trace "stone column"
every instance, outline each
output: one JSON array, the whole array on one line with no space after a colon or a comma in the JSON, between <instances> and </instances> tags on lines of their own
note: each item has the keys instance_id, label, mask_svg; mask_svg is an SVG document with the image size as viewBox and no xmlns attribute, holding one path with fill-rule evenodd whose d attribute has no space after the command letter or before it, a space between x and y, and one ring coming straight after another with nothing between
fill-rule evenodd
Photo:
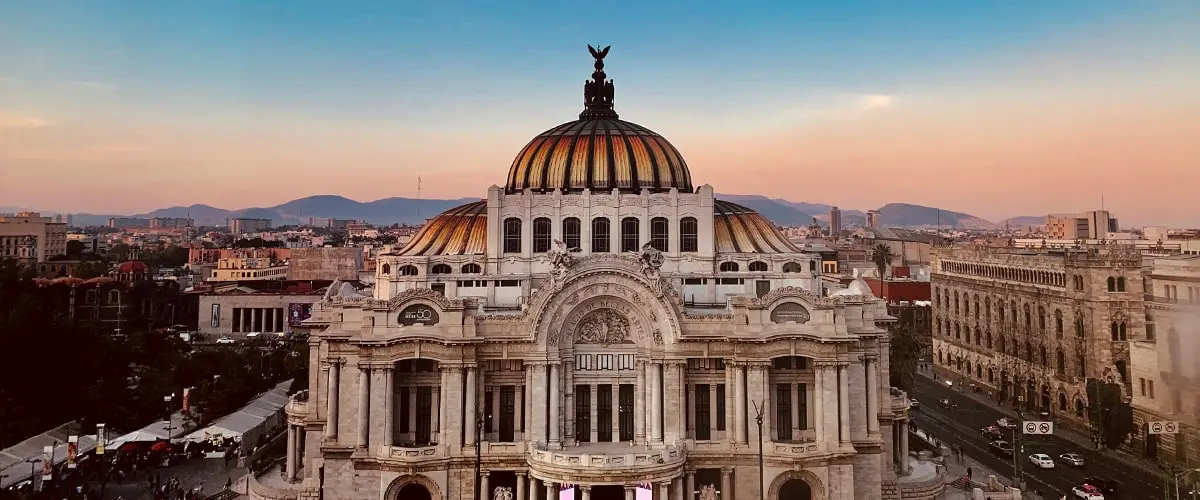
<instances>
[{"instance_id":1,"label":"stone column","mask_svg":"<svg viewBox=\"0 0 1200 500\"><path fill-rule=\"evenodd\" d=\"M878 362L876 358L872 357L866 357L864 361L866 371L867 397L867 416L868 414L867 429L869 435L878 435L880 430L879 427L879 390L877 376Z\"/></svg>"},{"instance_id":2,"label":"stone column","mask_svg":"<svg viewBox=\"0 0 1200 500\"><path fill-rule=\"evenodd\" d=\"M792 439L796 440L800 439L800 403L800 399L799 384L795 383L790 383L791 401L791 423Z\"/></svg>"},{"instance_id":3,"label":"stone column","mask_svg":"<svg viewBox=\"0 0 1200 500\"><path fill-rule=\"evenodd\" d=\"M720 432L717 427L717 384L709 384L709 418L710 440L716 441L716 433Z\"/></svg>"},{"instance_id":4,"label":"stone column","mask_svg":"<svg viewBox=\"0 0 1200 500\"><path fill-rule=\"evenodd\" d=\"M431 438L440 443L439 438L441 429L440 425L441 421L441 406L442 392L440 387L433 387L431 390L431 416L430 414Z\"/></svg>"},{"instance_id":5,"label":"stone column","mask_svg":"<svg viewBox=\"0 0 1200 500\"><path fill-rule=\"evenodd\" d=\"M731 446L737 442L736 419L736 406L735 367L727 361L725 373L725 409L726 429L725 434L727 443Z\"/></svg>"},{"instance_id":6,"label":"stone column","mask_svg":"<svg viewBox=\"0 0 1200 500\"><path fill-rule=\"evenodd\" d=\"M327 406L325 432L325 437L327 440L336 441L338 437L339 405L340 391L340 360L330 360L328 385L327 394Z\"/></svg>"},{"instance_id":7,"label":"stone column","mask_svg":"<svg viewBox=\"0 0 1200 500\"><path fill-rule=\"evenodd\" d=\"M814 364L814 371L813 398L815 402L815 407L813 413L813 428L815 429L816 441L819 446L824 446L824 443L827 438L825 430L824 417L827 410L826 404L824 380L827 369L827 364L823 362L818 362Z\"/></svg>"},{"instance_id":8,"label":"stone column","mask_svg":"<svg viewBox=\"0 0 1200 500\"><path fill-rule=\"evenodd\" d=\"M645 394L647 389L645 373L645 361L639 361L637 365L636 374L634 418L635 432L635 444L643 444L647 442L645 428L646 415L645 406ZM630 491L627 486L626 491Z\"/></svg>"},{"instance_id":9,"label":"stone column","mask_svg":"<svg viewBox=\"0 0 1200 500\"><path fill-rule=\"evenodd\" d=\"M627 485L624 488L624 500L636 500L636 487Z\"/></svg>"},{"instance_id":10,"label":"stone column","mask_svg":"<svg viewBox=\"0 0 1200 500\"><path fill-rule=\"evenodd\" d=\"M564 441L573 441L575 434L575 405L574 360L563 361L563 369L562 377L563 381L562 402L562 407L565 411L565 418L563 418L563 433Z\"/></svg>"},{"instance_id":11,"label":"stone column","mask_svg":"<svg viewBox=\"0 0 1200 500\"><path fill-rule=\"evenodd\" d=\"M558 500L557 489L554 483L549 481L545 481L546 500Z\"/></svg>"},{"instance_id":12,"label":"stone column","mask_svg":"<svg viewBox=\"0 0 1200 500\"><path fill-rule=\"evenodd\" d=\"M684 486L684 494L681 498L681 500L695 500L695 471L690 470L686 472Z\"/></svg>"},{"instance_id":13,"label":"stone column","mask_svg":"<svg viewBox=\"0 0 1200 500\"><path fill-rule=\"evenodd\" d=\"M298 434L295 426L289 424L287 428L287 445L286 468L286 477L288 481L294 481L296 477L296 465L298 442Z\"/></svg>"},{"instance_id":14,"label":"stone column","mask_svg":"<svg viewBox=\"0 0 1200 500\"><path fill-rule=\"evenodd\" d=\"M550 373L550 414L549 418L550 430L549 444L553 447L558 447L560 442L560 430L561 428L559 392L559 365L555 364L549 365Z\"/></svg>"},{"instance_id":15,"label":"stone column","mask_svg":"<svg viewBox=\"0 0 1200 500\"><path fill-rule=\"evenodd\" d=\"M517 471L516 474L516 483L515 500L526 500L526 473Z\"/></svg>"},{"instance_id":16,"label":"stone column","mask_svg":"<svg viewBox=\"0 0 1200 500\"><path fill-rule=\"evenodd\" d=\"M620 386L619 381L614 380L612 385L611 400L611 442L620 442Z\"/></svg>"},{"instance_id":17,"label":"stone column","mask_svg":"<svg viewBox=\"0 0 1200 500\"><path fill-rule=\"evenodd\" d=\"M756 403L763 419L762 434L759 433L757 422L754 422L751 432L756 440L770 440L770 429L772 428L771 401L766 385L768 372L765 363L756 362L748 368L747 379L747 393L749 398ZM753 418L757 417L756 413Z\"/></svg>"},{"instance_id":18,"label":"stone column","mask_svg":"<svg viewBox=\"0 0 1200 500\"><path fill-rule=\"evenodd\" d=\"M525 437L524 425L525 419L525 405L524 386L518 385L514 387L515 406L514 407L514 418L515 434L520 435L522 439Z\"/></svg>"},{"instance_id":19,"label":"stone column","mask_svg":"<svg viewBox=\"0 0 1200 500\"><path fill-rule=\"evenodd\" d=\"M369 445L370 426L369 422L370 410L370 367L361 363L358 367L359 374L358 381L359 402L358 400L358 413L357 448L365 448Z\"/></svg>"},{"instance_id":20,"label":"stone column","mask_svg":"<svg viewBox=\"0 0 1200 500\"><path fill-rule=\"evenodd\" d=\"M480 472L480 499L487 499L491 497L490 491L490 472L485 470Z\"/></svg>"},{"instance_id":21,"label":"stone column","mask_svg":"<svg viewBox=\"0 0 1200 500\"><path fill-rule=\"evenodd\" d=\"M529 475L529 486L528 490L529 500L534 500L538 497L539 481L537 478L532 475Z\"/></svg>"},{"instance_id":22,"label":"stone column","mask_svg":"<svg viewBox=\"0 0 1200 500\"><path fill-rule=\"evenodd\" d=\"M666 500L670 498L670 489L671 481L659 483L660 497L659 495L660 500Z\"/></svg>"},{"instance_id":23,"label":"stone column","mask_svg":"<svg viewBox=\"0 0 1200 500\"><path fill-rule=\"evenodd\" d=\"M900 448L900 465L901 473L906 475L910 472L909 465L909 445L908 420L902 420L901 423Z\"/></svg>"},{"instance_id":24,"label":"stone column","mask_svg":"<svg viewBox=\"0 0 1200 500\"><path fill-rule=\"evenodd\" d=\"M732 477L733 469L729 468L721 468L721 486L720 498L723 500L733 500L732 481Z\"/></svg>"},{"instance_id":25,"label":"stone column","mask_svg":"<svg viewBox=\"0 0 1200 500\"><path fill-rule=\"evenodd\" d=\"M684 496L684 486L685 480L681 477L677 477L672 482L675 492L674 496L676 500L683 500L687 497Z\"/></svg>"},{"instance_id":26,"label":"stone column","mask_svg":"<svg viewBox=\"0 0 1200 500\"><path fill-rule=\"evenodd\" d=\"M591 500L590 491L590 486L584 485L580 487L582 500Z\"/></svg>"},{"instance_id":27,"label":"stone column","mask_svg":"<svg viewBox=\"0 0 1200 500\"><path fill-rule=\"evenodd\" d=\"M382 369L383 373L383 406L382 411L383 415L382 444L391 447L394 443L393 417L394 393L394 369L391 365ZM437 411L438 406L435 403L433 411Z\"/></svg>"},{"instance_id":28,"label":"stone column","mask_svg":"<svg viewBox=\"0 0 1200 500\"><path fill-rule=\"evenodd\" d=\"M455 367L441 368L442 397L440 399L439 420L440 437L439 442L452 448L460 444L460 436L465 435L460 433L461 425L459 420L463 406L464 398L459 389L462 385L462 369Z\"/></svg>"},{"instance_id":29,"label":"stone column","mask_svg":"<svg viewBox=\"0 0 1200 500\"><path fill-rule=\"evenodd\" d=\"M850 427L850 416L848 388L848 372L846 364L840 364L837 368L839 412L839 429L840 441L844 446L848 446L851 438Z\"/></svg>"},{"instance_id":30,"label":"stone column","mask_svg":"<svg viewBox=\"0 0 1200 500\"><path fill-rule=\"evenodd\" d=\"M477 376L475 367L465 367L466 387L463 396L465 399L465 414L463 423L466 437L464 445L469 446L474 445L476 441L477 425L476 408L477 402L476 378Z\"/></svg>"},{"instance_id":31,"label":"stone column","mask_svg":"<svg viewBox=\"0 0 1200 500\"><path fill-rule=\"evenodd\" d=\"M650 363L650 393L652 410L651 411L652 441L658 443L663 442L663 409L662 400L663 392L661 383L662 377L659 363Z\"/></svg>"},{"instance_id":32,"label":"stone column","mask_svg":"<svg viewBox=\"0 0 1200 500\"><path fill-rule=\"evenodd\" d=\"M589 416L590 428L586 430L589 434L591 443L598 442L598 412L599 400L598 385L593 384L589 386L590 396L589 408L590 412Z\"/></svg>"},{"instance_id":33,"label":"stone column","mask_svg":"<svg viewBox=\"0 0 1200 500\"><path fill-rule=\"evenodd\" d=\"M695 439L695 431L699 426L697 425L696 418L698 403L695 393L694 386L690 384L684 384L682 393L686 396L681 399L681 403L687 401L686 416L682 431L682 437ZM692 428L687 427L690 422Z\"/></svg>"},{"instance_id":34,"label":"stone column","mask_svg":"<svg viewBox=\"0 0 1200 500\"><path fill-rule=\"evenodd\" d=\"M547 365L533 365L533 381L532 392L533 394L531 407L532 419L532 441L536 443L546 443L546 431L547 425L546 418L549 401L547 390Z\"/></svg>"},{"instance_id":35,"label":"stone column","mask_svg":"<svg viewBox=\"0 0 1200 500\"><path fill-rule=\"evenodd\" d=\"M735 424L736 442L739 444L747 444L747 430L746 426L747 410L745 377L745 366L739 364L734 366L735 374L734 388L735 390Z\"/></svg>"}]
</instances>

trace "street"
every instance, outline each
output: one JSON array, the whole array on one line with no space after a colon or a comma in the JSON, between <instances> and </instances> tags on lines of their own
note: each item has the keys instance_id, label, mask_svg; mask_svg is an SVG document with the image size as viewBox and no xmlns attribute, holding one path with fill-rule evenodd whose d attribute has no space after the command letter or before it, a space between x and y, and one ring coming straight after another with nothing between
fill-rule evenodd
<instances>
[{"instance_id":1,"label":"street","mask_svg":"<svg viewBox=\"0 0 1200 500\"><path fill-rule=\"evenodd\" d=\"M1041 490L1045 499L1056 499L1065 494L1070 498L1071 488L1080 484L1087 475L1118 481L1120 485L1118 497L1128 499L1163 499L1163 476L1151 475L1121 462L1113 455L1083 448L1058 436L1036 436L1024 435L1022 439L1023 450L1015 450L1022 463L1023 476L1028 492ZM920 401L920 409L911 413L918 428L928 431L948 445L959 444L967 455L1010 479L1013 473L1012 458L994 455L988 447L989 439L981 435L980 430L994 423L1005 414L951 388L920 375L915 378L914 397ZM1047 470L1039 469L1027 460L1032 453L1044 453L1056 459L1055 469ZM1072 467L1058 460L1058 454L1074 452L1084 457L1085 466L1081 468ZM959 404L954 410L943 409L937 402L945 397Z\"/></svg>"}]
</instances>

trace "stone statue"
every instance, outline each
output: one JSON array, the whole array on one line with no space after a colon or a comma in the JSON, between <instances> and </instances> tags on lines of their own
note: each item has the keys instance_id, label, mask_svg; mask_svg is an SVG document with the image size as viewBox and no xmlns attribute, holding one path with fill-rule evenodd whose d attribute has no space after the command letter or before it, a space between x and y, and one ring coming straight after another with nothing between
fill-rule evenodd
<instances>
[{"instance_id":1,"label":"stone statue","mask_svg":"<svg viewBox=\"0 0 1200 500\"><path fill-rule=\"evenodd\" d=\"M652 246L649 242L642 246L638 256L641 263L643 272L650 280L658 280L659 276L659 271L664 262L664 258L661 251Z\"/></svg>"},{"instance_id":2,"label":"stone statue","mask_svg":"<svg viewBox=\"0 0 1200 500\"><path fill-rule=\"evenodd\" d=\"M700 490L699 495L699 500L717 500L717 490L715 485L710 484L708 485L703 485Z\"/></svg>"},{"instance_id":3,"label":"stone statue","mask_svg":"<svg viewBox=\"0 0 1200 500\"><path fill-rule=\"evenodd\" d=\"M550 272L551 286L554 290L559 290L564 283L567 272L573 261L570 250L562 240L554 240L548 254L549 259L552 267Z\"/></svg>"},{"instance_id":4,"label":"stone statue","mask_svg":"<svg viewBox=\"0 0 1200 500\"><path fill-rule=\"evenodd\" d=\"M493 500L513 500L513 495L511 487L499 486L494 489Z\"/></svg>"},{"instance_id":5,"label":"stone statue","mask_svg":"<svg viewBox=\"0 0 1200 500\"><path fill-rule=\"evenodd\" d=\"M328 287L321 301L324 302L330 302L337 294L340 289L341 282L340 279L335 279Z\"/></svg>"},{"instance_id":6,"label":"stone statue","mask_svg":"<svg viewBox=\"0 0 1200 500\"><path fill-rule=\"evenodd\" d=\"M582 344L599 344L606 347L613 344L625 343L629 339L630 331L630 325L627 319L615 311L608 309L599 309L588 314L580 323L576 331L576 342Z\"/></svg>"}]
</instances>

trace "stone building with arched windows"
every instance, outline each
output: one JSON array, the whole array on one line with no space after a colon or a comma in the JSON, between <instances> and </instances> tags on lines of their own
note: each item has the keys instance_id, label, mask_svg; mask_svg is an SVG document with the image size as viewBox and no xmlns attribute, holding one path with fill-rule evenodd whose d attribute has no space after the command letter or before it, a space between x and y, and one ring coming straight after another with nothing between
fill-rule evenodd
<instances>
[{"instance_id":1,"label":"stone building with arched windows","mask_svg":"<svg viewBox=\"0 0 1200 500\"><path fill-rule=\"evenodd\" d=\"M516 155L504 185L490 188L486 200L466 204L432 218L403 248L378 258L376 287L370 296L337 285L313 308L308 389L286 407L289 429L284 486L251 480L250 495L257 498L472 499L477 487L484 499L548 500L569 489L581 500L625 500L648 491L656 500L849 499L899 498L894 484L905 463L908 397L888 387L888 336L881 324L894 320L863 283L831 294L821 288L819 257L802 253L758 212L714 198L711 186L694 186L683 156L663 136L619 118L612 106L612 85L603 70L604 51L594 51L596 69L585 87L585 109L578 119L541 133ZM760 442L765 456L761 482L758 467Z\"/></svg>"}]
</instances>

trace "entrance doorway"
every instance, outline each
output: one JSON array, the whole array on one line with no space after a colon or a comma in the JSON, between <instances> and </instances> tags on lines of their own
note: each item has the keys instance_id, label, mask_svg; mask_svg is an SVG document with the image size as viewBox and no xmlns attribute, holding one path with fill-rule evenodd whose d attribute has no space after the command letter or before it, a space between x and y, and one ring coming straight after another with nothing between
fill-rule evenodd
<instances>
[{"instance_id":1,"label":"entrance doorway","mask_svg":"<svg viewBox=\"0 0 1200 500\"><path fill-rule=\"evenodd\" d=\"M624 486L620 485L600 485L591 487L591 500L624 500Z\"/></svg>"},{"instance_id":2,"label":"entrance doorway","mask_svg":"<svg viewBox=\"0 0 1200 500\"><path fill-rule=\"evenodd\" d=\"M409 483L400 489L396 498L404 500L431 500L431 493L422 485L415 483Z\"/></svg>"},{"instance_id":3,"label":"entrance doorway","mask_svg":"<svg viewBox=\"0 0 1200 500\"><path fill-rule=\"evenodd\" d=\"M798 479L791 479L782 485L779 491L778 500L811 500L812 496L810 487L805 481Z\"/></svg>"}]
</instances>

